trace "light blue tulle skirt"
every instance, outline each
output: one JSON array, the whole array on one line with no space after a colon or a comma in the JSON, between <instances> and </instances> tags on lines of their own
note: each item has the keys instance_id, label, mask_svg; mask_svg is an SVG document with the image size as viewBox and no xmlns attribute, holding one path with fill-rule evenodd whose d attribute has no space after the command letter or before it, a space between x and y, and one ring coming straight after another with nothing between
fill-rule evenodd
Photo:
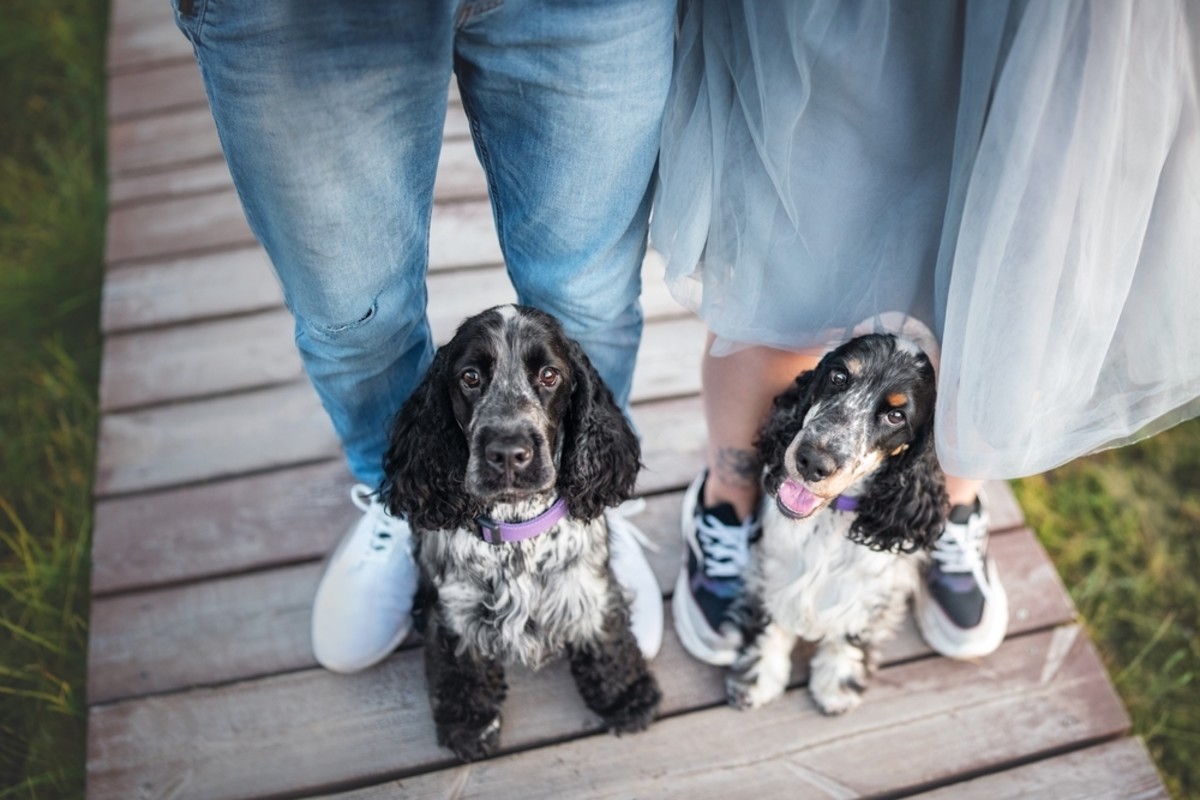
<instances>
[{"instance_id":1,"label":"light blue tulle skirt","mask_svg":"<svg viewBox=\"0 0 1200 800\"><path fill-rule=\"evenodd\" d=\"M717 334L716 354L755 344L795 350L835 345L864 323L895 330L895 319L923 322L941 343L937 444L946 471L963 477L1008 478L1039 472L1096 449L1123 444L1200 414L1200 196L1199 10L1180 0L1104 0L1100 2L835 2L698 0L685 5L680 24L675 81L665 117L659 188L652 220L652 245L665 256L671 291Z\"/></svg>"}]
</instances>

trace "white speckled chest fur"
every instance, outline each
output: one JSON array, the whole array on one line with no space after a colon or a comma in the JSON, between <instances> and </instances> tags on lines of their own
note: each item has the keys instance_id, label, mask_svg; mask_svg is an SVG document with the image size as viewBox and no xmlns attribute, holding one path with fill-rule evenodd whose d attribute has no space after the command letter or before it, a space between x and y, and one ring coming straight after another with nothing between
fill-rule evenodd
<instances>
[{"instance_id":1,"label":"white speckled chest fur","mask_svg":"<svg viewBox=\"0 0 1200 800\"><path fill-rule=\"evenodd\" d=\"M599 637L609 607L607 545L596 546L597 539L603 542L607 532L603 518L587 523L568 517L540 536L523 541L495 545L482 541L474 532L461 530L430 533L424 535L419 555L424 570L437 590L445 624L461 639L462 645L491 658L519 661L535 669L561 653L567 644ZM494 518L526 519L535 516L541 509L523 504L494 509Z\"/></svg>"},{"instance_id":2,"label":"white speckled chest fur","mask_svg":"<svg viewBox=\"0 0 1200 800\"><path fill-rule=\"evenodd\" d=\"M804 520L786 518L772 502L764 505L764 533L757 545L751 582L772 620L803 639L814 641L829 637L854 636L871 627L884 611L897 606L897 615L903 615L903 601L915 588L921 556L876 551L847 539L855 514L829 511Z\"/></svg>"}]
</instances>

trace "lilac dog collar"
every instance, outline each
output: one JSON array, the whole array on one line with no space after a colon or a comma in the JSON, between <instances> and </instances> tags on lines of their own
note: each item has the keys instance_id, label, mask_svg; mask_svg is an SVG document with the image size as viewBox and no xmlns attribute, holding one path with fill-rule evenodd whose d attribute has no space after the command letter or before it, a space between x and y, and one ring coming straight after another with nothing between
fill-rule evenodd
<instances>
[{"instance_id":1,"label":"lilac dog collar","mask_svg":"<svg viewBox=\"0 0 1200 800\"><path fill-rule=\"evenodd\" d=\"M833 506L835 510L843 512L856 512L859 508L859 498L855 496L843 495L839 495L834 501Z\"/></svg>"},{"instance_id":2,"label":"lilac dog collar","mask_svg":"<svg viewBox=\"0 0 1200 800\"><path fill-rule=\"evenodd\" d=\"M478 517L476 521L479 527L479 535L483 541L496 545L526 540L537 536L549 530L567 514L567 505L564 498L559 498L553 505L533 519L520 523L498 522L487 517Z\"/></svg>"}]
</instances>

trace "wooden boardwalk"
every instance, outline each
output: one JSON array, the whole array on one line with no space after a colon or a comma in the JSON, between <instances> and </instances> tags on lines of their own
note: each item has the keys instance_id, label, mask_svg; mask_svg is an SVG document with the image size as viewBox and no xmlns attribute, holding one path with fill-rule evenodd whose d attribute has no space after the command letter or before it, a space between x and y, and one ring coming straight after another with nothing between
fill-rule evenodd
<instances>
[{"instance_id":1,"label":"wooden boardwalk","mask_svg":"<svg viewBox=\"0 0 1200 800\"><path fill-rule=\"evenodd\" d=\"M663 717L647 733L619 738L600 733L598 720L582 704L562 663L536 674L512 669L501 756L464 768L435 745L418 644L410 641L379 667L349 677L317 668L308 646L309 606L323 556L356 517L336 438L301 370L278 289L237 205L190 52L162 0L114 0L109 55L110 207L102 326L105 333L96 504L89 686L88 797L97 798L392 797L846 797L929 793L925 797L1156 797L1166 795L1140 741L1127 737L1129 721L1054 571L1004 484L988 485L995 530L993 549L1013 606L1009 638L996 654L973 664L934 657L910 623L887 649L885 663L862 707L844 718L822 719L804 694L804 667L786 696L762 711L741 714L723 706L722 672L686 657L670 629L654 668L664 690ZM638 523L660 548L649 556L668 600L681 553L676 521L682 489L700 465L704 432L698 397L702 328L670 301L653 257L645 267L646 336L635 380L635 417L646 438L641 489L649 503ZM452 100L436 190L430 274L430 314L439 341L467 314L511 298L461 106Z\"/></svg>"}]
</instances>

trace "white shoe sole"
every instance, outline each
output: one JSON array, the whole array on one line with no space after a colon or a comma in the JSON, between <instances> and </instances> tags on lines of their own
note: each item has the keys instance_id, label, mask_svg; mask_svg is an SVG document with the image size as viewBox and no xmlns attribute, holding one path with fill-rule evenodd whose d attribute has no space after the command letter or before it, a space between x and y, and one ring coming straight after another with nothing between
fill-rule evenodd
<instances>
[{"instance_id":1,"label":"white shoe sole","mask_svg":"<svg viewBox=\"0 0 1200 800\"><path fill-rule=\"evenodd\" d=\"M922 637L938 653L949 658L968 659L984 657L995 651L1003 641L1007 632L1009 613L1007 596L999 577L994 561L988 560L988 582L991 596L986 605L983 617L978 625L968 631L963 629L950 620L923 587L919 587L914 597L914 617Z\"/></svg>"},{"instance_id":2,"label":"white shoe sole","mask_svg":"<svg viewBox=\"0 0 1200 800\"><path fill-rule=\"evenodd\" d=\"M696 627L693 621L697 616L703 617L702 612L691 595L687 571L685 565L680 571L674 590L673 601L673 617L674 627L681 643L687 652L700 661L717 666L729 666L736 658L738 650L736 645L718 649L709 645Z\"/></svg>"}]
</instances>

